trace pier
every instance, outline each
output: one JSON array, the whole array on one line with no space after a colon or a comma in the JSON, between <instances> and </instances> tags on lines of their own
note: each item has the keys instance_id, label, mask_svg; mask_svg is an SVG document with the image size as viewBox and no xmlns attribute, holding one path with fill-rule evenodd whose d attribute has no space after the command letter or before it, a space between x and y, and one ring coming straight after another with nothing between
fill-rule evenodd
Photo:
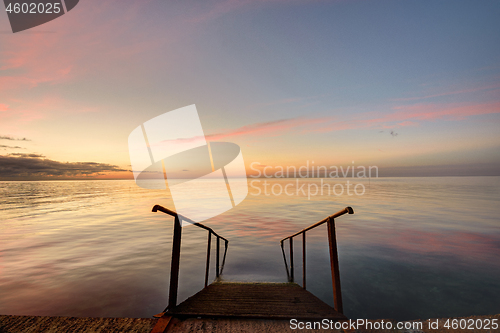
<instances>
[{"instance_id":1,"label":"pier","mask_svg":"<svg viewBox=\"0 0 500 333\"><path fill-rule=\"evenodd\" d=\"M284 238L280 241L288 282L280 283L244 283L223 281L222 276L229 241L205 225L193 221L157 204L152 212L160 211L174 217L171 269L168 304L165 310L152 318L91 318L0 315L0 333L63 332L67 333L78 332L98 333L105 332L157 333L194 332L292 332L290 319L294 319L298 322L321 323L325 318L331 323L345 323L348 319L343 313L343 308L335 229L335 219L345 214L354 214L352 208L348 207L302 230ZM179 278L181 240L182 234L181 221L187 221L208 231L206 264L204 288L178 305L177 296ZM328 305L307 290L306 232L323 224L327 224L327 230L332 281L334 308ZM302 285L295 282L293 240L300 237L302 241ZM406 329L397 329L395 320L383 319L393 324L393 329L369 330L333 329L321 330L331 332L406 332ZM208 277L210 269L210 253L212 240L216 241L215 281L209 284ZM431 319L440 323L439 329L430 328L424 325L419 331L437 333L450 331L444 328L447 319ZM455 319L500 321L500 314L495 315L464 317ZM300 332L318 332L318 329L307 329L304 325ZM427 321L418 319L408 322L421 323ZM285 252L285 245L288 241L289 248ZM498 333L500 328L491 330ZM381 318L372 322L382 322Z\"/></svg>"},{"instance_id":2,"label":"pier","mask_svg":"<svg viewBox=\"0 0 500 333\"><path fill-rule=\"evenodd\" d=\"M221 277L228 248L229 241L205 225L193 221L159 205L154 205L152 212L160 211L174 218L169 299L169 304L163 312L155 316L159 319L152 332L156 333L169 332L168 328L173 326L172 322L192 318L213 320L220 319L258 320L259 324L255 322L251 325L261 325L263 320L272 320L265 325L283 324L291 319L304 320L322 320L326 318L335 321L347 319L343 311L335 228L335 219L345 214L354 214L353 208L348 207L302 230L284 238L280 242L286 271L288 279L288 283L248 283L226 282L222 281ZM185 221L208 231L205 276L205 288L178 305L177 302L178 281L182 232L181 224ZM330 266L335 307L333 308L306 290L306 232L327 223L327 229L330 257ZM295 282L293 240L299 236L302 240L302 261L303 274L302 287ZM216 281L208 286L208 277L210 269L210 253L212 237L216 240L216 258L215 269ZM285 250L285 241L289 241L289 250L288 261ZM220 241L225 241L222 257Z\"/></svg>"},{"instance_id":3,"label":"pier","mask_svg":"<svg viewBox=\"0 0 500 333\"><path fill-rule=\"evenodd\" d=\"M246 283L224 282L215 282L167 312L168 315L179 317L220 317L270 319L288 319L292 318L303 319L347 319L344 315L338 312L309 292L297 284L293 283Z\"/></svg>"},{"instance_id":4,"label":"pier","mask_svg":"<svg viewBox=\"0 0 500 333\"><path fill-rule=\"evenodd\" d=\"M172 256L168 304L165 310L152 318L91 318L0 315L0 333L63 332L67 333L78 332L98 333L111 332L151 333L200 332L292 332L290 320L294 319L300 322L320 323L325 319L333 323L342 323L349 319L343 313L342 299L335 231L335 218L347 214L354 214L352 208L348 207L302 230L284 238L280 241L288 282L280 283L244 283L223 281L222 276L229 241L208 227L185 218L166 208L156 205L152 212L160 211L174 217ZM182 234L181 221L187 221L208 231L205 277L205 286L202 290L177 305L177 295L179 278L181 240ZM307 290L306 232L323 224L327 224L327 229L330 257L334 308L328 305ZM302 285L295 282L293 240L299 236L302 240ZM208 284L208 274L210 270L210 253L212 238L216 243L215 270L216 280ZM394 328L390 330L359 330L329 329L323 331L331 332L404 332L408 330L395 328L396 322L388 318L383 321L393 323ZM437 329L430 329L424 325L420 331L437 333L450 331L442 327L447 319L439 319L441 326ZM457 319L477 320L488 319L500 320L500 314L495 315L466 317ZM317 329L301 329L300 332L317 332ZM290 243L288 251L284 251L286 242ZM417 319L411 322L425 322ZM224 241L224 249L220 246Z\"/></svg>"},{"instance_id":5,"label":"pier","mask_svg":"<svg viewBox=\"0 0 500 333\"><path fill-rule=\"evenodd\" d=\"M224 282L222 277L229 241L207 226L197 223L162 206L154 205L152 212L162 212L174 218L169 292L167 308L153 318L91 318L24 316L0 316L0 333L41 332L149 332L154 333L196 331L225 332L232 331L255 332L272 332L289 331L290 319L317 321L323 320L340 321L348 319L343 313L335 229L335 218L345 214L354 214L352 208L348 207L296 233L284 238L280 241L288 282L278 283L252 283ZM203 289L179 304L177 298L179 279L182 226L182 222L188 222L207 231L206 265ZM330 306L306 290L306 232L323 224L327 224L328 240L330 251L330 266L332 281L334 307ZM302 286L295 282L293 240L299 236L302 240ZM215 265L215 281L209 284L211 250L213 241L216 242ZM286 241L289 245L288 258L285 249Z\"/></svg>"}]
</instances>

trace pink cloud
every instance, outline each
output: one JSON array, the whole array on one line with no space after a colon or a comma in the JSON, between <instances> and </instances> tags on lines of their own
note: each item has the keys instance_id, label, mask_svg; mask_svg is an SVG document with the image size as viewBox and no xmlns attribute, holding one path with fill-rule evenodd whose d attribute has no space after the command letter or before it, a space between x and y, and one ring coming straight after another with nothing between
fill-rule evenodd
<instances>
[{"instance_id":1,"label":"pink cloud","mask_svg":"<svg viewBox=\"0 0 500 333\"><path fill-rule=\"evenodd\" d=\"M207 135L207 139L214 141L238 136L249 135L260 135L273 136L281 134L292 129L298 129L322 123L326 121L331 121L333 117L315 118L311 118L299 117L295 118L266 122L258 123L241 127L237 129L215 134Z\"/></svg>"},{"instance_id":2,"label":"pink cloud","mask_svg":"<svg viewBox=\"0 0 500 333\"><path fill-rule=\"evenodd\" d=\"M48 118L62 112L66 114L71 113L82 113L97 112L99 109L95 107L90 107L73 103L64 99L57 95L47 95L39 99L22 101L14 100L12 106L2 109L2 104L0 104L0 116L3 125L8 123L17 124L11 128L16 131L24 123Z\"/></svg>"},{"instance_id":3,"label":"pink cloud","mask_svg":"<svg viewBox=\"0 0 500 333\"><path fill-rule=\"evenodd\" d=\"M128 26L123 22L134 21L143 9L147 1L122 3L122 1L80 2L76 10L72 11L61 17L44 25L44 29L50 29L54 32L35 33L37 28L30 32L16 34L16 38L2 38L2 49L0 53L0 70L11 70L12 74L0 76L0 91L11 90L30 89L43 84L51 84L66 83L70 80L75 80L87 76L90 72L102 75L107 71L114 70L120 73L124 72L122 67L116 64L142 53L151 52L160 41L145 38L137 29L133 29L133 25Z\"/></svg>"},{"instance_id":4,"label":"pink cloud","mask_svg":"<svg viewBox=\"0 0 500 333\"><path fill-rule=\"evenodd\" d=\"M375 113L369 113L362 115L350 120L328 124L316 130L320 132L327 132L337 130L357 129L366 128L394 128L410 126L417 126L420 121L431 121L440 119L449 120L463 120L469 117L473 116L496 113L500 113L500 102L493 102L491 103L475 104L463 105L455 103L437 104L420 104L396 106L392 108L395 112L384 114L377 117Z\"/></svg>"},{"instance_id":5,"label":"pink cloud","mask_svg":"<svg viewBox=\"0 0 500 333\"><path fill-rule=\"evenodd\" d=\"M500 113L500 102L489 103L462 105L454 103L444 104L421 104L398 106L392 108L399 111L379 119L385 121L425 120L447 119L454 120L462 120L468 117L473 116L496 113Z\"/></svg>"},{"instance_id":6,"label":"pink cloud","mask_svg":"<svg viewBox=\"0 0 500 333\"><path fill-rule=\"evenodd\" d=\"M397 124L397 127L401 127L414 126L418 126L418 123L413 121L404 121L402 122Z\"/></svg>"},{"instance_id":7,"label":"pink cloud","mask_svg":"<svg viewBox=\"0 0 500 333\"><path fill-rule=\"evenodd\" d=\"M64 35L53 33L45 34L24 34L16 38L8 39L5 43L5 51L0 52L0 61L3 65L0 70L11 70L12 74L8 75L2 75L0 78L0 91L10 90L27 89L33 88L43 83L53 83L62 82L69 76L73 63L73 58L71 54L54 52L54 49L60 48L60 40L64 39Z\"/></svg>"},{"instance_id":8,"label":"pink cloud","mask_svg":"<svg viewBox=\"0 0 500 333\"><path fill-rule=\"evenodd\" d=\"M310 118L302 117L254 124L241 127L237 129L210 135L206 138L214 141L239 136L249 135L270 136L279 135L286 131L295 130L303 133L314 132L327 132L354 129L374 128L385 129L392 129L411 126L418 126L421 121L432 121L440 119L449 120L463 120L469 117L473 116L496 113L500 113L500 102L494 102L471 105L449 104L420 104L399 106L393 107L394 112L377 116L377 114L372 112L358 115L348 120L339 121L334 117Z\"/></svg>"},{"instance_id":9,"label":"pink cloud","mask_svg":"<svg viewBox=\"0 0 500 333\"><path fill-rule=\"evenodd\" d=\"M117 1L107 1L105 2L82 2L76 7L87 6L86 10L75 10L59 18L44 25L44 29L49 29L54 31L36 33L36 27L32 33L26 32L16 34L15 38L2 38L2 47L0 51L0 71L4 71L0 77L0 98L11 106L7 109L0 107L1 115L3 126L9 125L14 129L19 127L18 122L45 118L56 112L88 112L95 111L96 107L85 105L74 105L74 101L64 100L64 94L56 89L70 83L79 82L92 76L104 77L113 76L108 72L113 71L125 76L122 65L136 54L150 50L157 41L151 40L144 41L144 37L137 32L123 31L123 22L134 19L143 6L143 2L124 5ZM25 93L44 85L54 85L50 96L34 94L27 98ZM109 18L110 12L117 13ZM123 9L116 11L117 6ZM127 38L122 38L125 33ZM146 47L146 42L151 44ZM88 16L89 11L93 14Z\"/></svg>"},{"instance_id":10,"label":"pink cloud","mask_svg":"<svg viewBox=\"0 0 500 333\"><path fill-rule=\"evenodd\" d=\"M7 111L9 110L9 105L3 104L0 103L0 112Z\"/></svg>"}]
</instances>

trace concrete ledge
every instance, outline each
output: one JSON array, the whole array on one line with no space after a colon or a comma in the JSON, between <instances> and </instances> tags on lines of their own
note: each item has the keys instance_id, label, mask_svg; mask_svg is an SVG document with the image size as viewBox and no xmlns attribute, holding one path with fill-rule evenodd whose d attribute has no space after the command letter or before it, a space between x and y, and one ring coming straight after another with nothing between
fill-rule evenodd
<instances>
[{"instance_id":1,"label":"concrete ledge","mask_svg":"<svg viewBox=\"0 0 500 333\"><path fill-rule=\"evenodd\" d=\"M0 333L57 332L65 332L69 333L74 332L118 332L148 333L152 330L157 320L153 318L89 318L67 317L28 316L20 316L0 315Z\"/></svg>"},{"instance_id":2,"label":"concrete ledge","mask_svg":"<svg viewBox=\"0 0 500 333\"><path fill-rule=\"evenodd\" d=\"M289 320L244 319L222 318L189 318L184 320L176 318L172 318L164 332L213 332L217 333L232 332L299 332L303 333L316 332L380 333L459 333L475 333L500 332L500 329L449 329L444 327L447 320L457 319L474 320L495 319L500 323L500 314L492 315L431 319L430 322L438 324L438 329L428 328L428 320L412 320L407 322L423 322L422 329L395 329L396 322L389 319L384 320L385 323L392 322L393 329L338 329L291 329ZM99 332L115 332L150 333L158 320L154 318L93 318L59 317L17 316L0 315L0 333L67 332L85 332L90 333ZM306 323L319 320L301 320ZM370 321L381 323L382 319Z\"/></svg>"}]
</instances>

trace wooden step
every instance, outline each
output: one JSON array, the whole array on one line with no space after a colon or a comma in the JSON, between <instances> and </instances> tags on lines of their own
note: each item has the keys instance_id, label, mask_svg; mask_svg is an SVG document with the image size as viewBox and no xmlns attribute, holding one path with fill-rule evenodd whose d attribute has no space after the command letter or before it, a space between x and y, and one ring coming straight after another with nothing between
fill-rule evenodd
<instances>
[{"instance_id":1,"label":"wooden step","mask_svg":"<svg viewBox=\"0 0 500 333\"><path fill-rule=\"evenodd\" d=\"M228 317L274 319L330 319L334 320L347 319L344 315L338 312L315 296L295 283L247 283L225 282L215 282L173 308L167 311L167 315L191 317Z\"/></svg>"}]
</instances>

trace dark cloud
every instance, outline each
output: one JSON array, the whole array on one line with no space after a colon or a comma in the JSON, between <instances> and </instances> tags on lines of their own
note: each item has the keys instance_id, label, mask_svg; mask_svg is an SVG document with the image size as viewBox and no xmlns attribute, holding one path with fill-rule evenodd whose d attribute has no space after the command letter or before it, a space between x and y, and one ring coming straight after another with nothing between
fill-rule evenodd
<instances>
[{"instance_id":1,"label":"dark cloud","mask_svg":"<svg viewBox=\"0 0 500 333\"><path fill-rule=\"evenodd\" d=\"M7 155L0 155L0 178L40 178L56 176L61 177L96 176L106 172L110 172L129 171L120 168L114 165L94 162L71 162L64 163L44 158L44 156L39 154L27 154L15 153Z\"/></svg>"},{"instance_id":2,"label":"dark cloud","mask_svg":"<svg viewBox=\"0 0 500 333\"><path fill-rule=\"evenodd\" d=\"M393 130L391 130L389 134L394 137L398 136L398 133ZM382 130L380 131L378 132L380 133L384 133L384 131Z\"/></svg>"},{"instance_id":3,"label":"dark cloud","mask_svg":"<svg viewBox=\"0 0 500 333\"><path fill-rule=\"evenodd\" d=\"M10 153L12 154L8 154L8 156L13 156L29 158L43 158L46 156L39 154L31 153L27 154L23 153Z\"/></svg>"},{"instance_id":4,"label":"dark cloud","mask_svg":"<svg viewBox=\"0 0 500 333\"><path fill-rule=\"evenodd\" d=\"M24 138L16 138L9 136L0 136L0 140L4 140L19 141L31 141L30 139Z\"/></svg>"},{"instance_id":5,"label":"dark cloud","mask_svg":"<svg viewBox=\"0 0 500 333\"><path fill-rule=\"evenodd\" d=\"M12 146L4 145L0 145L0 148L4 148L15 149L25 149L25 148L18 146Z\"/></svg>"}]
</instances>

